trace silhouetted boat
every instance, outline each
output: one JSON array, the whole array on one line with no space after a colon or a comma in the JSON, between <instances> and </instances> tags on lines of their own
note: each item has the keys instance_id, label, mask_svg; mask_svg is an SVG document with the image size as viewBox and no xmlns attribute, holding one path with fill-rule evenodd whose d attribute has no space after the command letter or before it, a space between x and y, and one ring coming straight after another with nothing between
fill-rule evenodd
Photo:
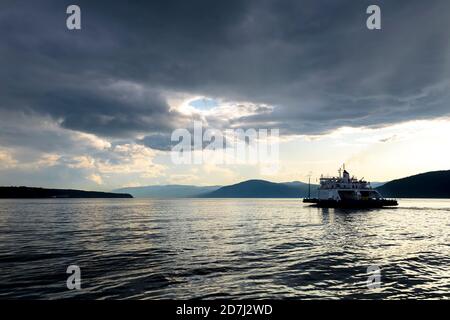
<instances>
[{"instance_id":1,"label":"silhouetted boat","mask_svg":"<svg viewBox=\"0 0 450 320\"><path fill-rule=\"evenodd\" d=\"M349 172L345 171L345 165L344 168L339 170L339 177L325 177L321 176L320 181L320 185L317 198L308 197L303 200L304 203L310 203L315 204L320 207L357 208L378 208L398 205L398 201L391 199L385 199L377 190L373 189L369 182L350 176ZM341 171L343 172L341 176Z\"/></svg>"}]
</instances>

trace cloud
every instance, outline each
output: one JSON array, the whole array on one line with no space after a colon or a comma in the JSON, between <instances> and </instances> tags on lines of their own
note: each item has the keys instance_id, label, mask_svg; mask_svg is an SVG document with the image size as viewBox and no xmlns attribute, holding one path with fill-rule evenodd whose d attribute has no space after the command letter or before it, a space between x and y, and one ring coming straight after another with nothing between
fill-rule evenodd
<instances>
[{"instance_id":1,"label":"cloud","mask_svg":"<svg viewBox=\"0 0 450 320\"><path fill-rule=\"evenodd\" d=\"M55 171L45 173L56 181L85 179L89 174L99 174L106 185L115 170L152 177L163 174L165 166L153 162L155 150L170 150L170 133L177 128L189 128L193 120L201 120L206 128L279 128L282 135L320 135L344 127L380 127L412 120L437 118L450 114L450 47L448 43L450 2L437 0L432 4L418 0L382 1L252 0L206 1L120 2L78 0L82 13L82 31L70 31L65 28L66 8L71 2L46 0L32 6L26 1L3 1L0 5L1 62L0 81L0 144L5 167L34 161ZM369 4L379 4L382 10L382 31L369 31L366 27L366 9ZM170 102L179 96L203 98L215 103L209 108L178 108Z\"/></svg>"},{"instance_id":2,"label":"cloud","mask_svg":"<svg viewBox=\"0 0 450 320\"><path fill-rule=\"evenodd\" d=\"M149 149L144 146L133 144L116 145L108 154L108 158L104 159L100 158L96 160L96 167L100 173L111 174L120 173L122 174L139 173L141 177L147 178L159 176L164 170L164 166L155 164L151 161L155 156L155 151Z\"/></svg>"},{"instance_id":3,"label":"cloud","mask_svg":"<svg viewBox=\"0 0 450 320\"><path fill-rule=\"evenodd\" d=\"M16 161L10 151L6 150L1 150L0 148L0 169L7 169L13 167L15 167L17 164L17 159Z\"/></svg>"},{"instance_id":4,"label":"cloud","mask_svg":"<svg viewBox=\"0 0 450 320\"><path fill-rule=\"evenodd\" d=\"M71 158L66 161L66 165L70 168L83 169L94 169L95 167L95 159L87 155L82 155L80 156L76 156Z\"/></svg>"},{"instance_id":5,"label":"cloud","mask_svg":"<svg viewBox=\"0 0 450 320\"><path fill-rule=\"evenodd\" d=\"M87 179L88 179L99 185L102 185L103 183L102 177L99 175L95 174L92 174L87 177Z\"/></svg>"},{"instance_id":6,"label":"cloud","mask_svg":"<svg viewBox=\"0 0 450 320\"><path fill-rule=\"evenodd\" d=\"M49 1L32 8L21 1L2 8L1 30L6 30L1 44L5 66L1 82L6 98L1 102L2 108L16 108L29 109L59 119L62 127L107 136L128 136L141 132L166 132L176 127L182 115L170 109L166 101L171 92L186 92L236 101L248 101L275 106L273 111L239 118L239 122L261 125L270 120L287 133L321 133L343 126L381 125L418 118L435 117L448 113L448 83L443 83L449 76L449 47L447 43L449 24L446 14L450 8L448 1L436 1L431 5L422 1L376 1L382 7L383 27L382 31L368 31L365 26L367 1L342 1L338 3L315 1L263 1L229 1L220 4L203 1L186 4L182 2L112 4L100 1L78 1L83 13L83 29L79 32L69 32L63 28L64 4ZM440 87L435 90L426 92L426 88Z\"/></svg>"}]
</instances>

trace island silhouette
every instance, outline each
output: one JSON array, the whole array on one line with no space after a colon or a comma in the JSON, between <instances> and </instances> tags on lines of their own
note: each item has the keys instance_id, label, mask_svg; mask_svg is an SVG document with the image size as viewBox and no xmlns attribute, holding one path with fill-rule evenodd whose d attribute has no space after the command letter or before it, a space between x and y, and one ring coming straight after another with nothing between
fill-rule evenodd
<instances>
[{"instance_id":1,"label":"island silhouette","mask_svg":"<svg viewBox=\"0 0 450 320\"><path fill-rule=\"evenodd\" d=\"M115 193L92 191L88 191L68 189L52 189L29 187L19 186L21 187L0 187L0 198L30 199L43 198L133 198L133 196L129 194L119 193Z\"/></svg>"}]
</instances>

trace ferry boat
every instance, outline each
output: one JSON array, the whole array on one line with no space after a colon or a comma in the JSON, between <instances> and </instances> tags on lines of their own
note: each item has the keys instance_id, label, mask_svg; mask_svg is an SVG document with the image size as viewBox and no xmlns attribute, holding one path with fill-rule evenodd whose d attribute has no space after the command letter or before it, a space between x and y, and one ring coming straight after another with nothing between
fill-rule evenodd
<instances>
[{"instance_id":1,"label":"ferry boat","mask_svg":"<svg viewBox=\"0 0 450 320\"><path fill-rule=\"evenodd\" d=\"M320 207L337 208L379 208L383 207L398 206L398 201L391 199L385 199L377 190L373 189L369 182L362 179L358 180L357 178L350 176L349 172L345 170L345 166L339 170L339 177L327 177L321 176L320 181L320 185L317 191L318 195L317 198L308 197L303 200L304 203L310 203L315 204Z\"/></svg>"}]
</instances>

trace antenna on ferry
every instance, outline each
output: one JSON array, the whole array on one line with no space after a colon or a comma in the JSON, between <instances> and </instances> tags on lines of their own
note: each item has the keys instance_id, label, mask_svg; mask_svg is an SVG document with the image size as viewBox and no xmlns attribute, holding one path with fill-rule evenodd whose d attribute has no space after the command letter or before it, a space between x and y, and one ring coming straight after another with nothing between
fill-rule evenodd
<instances>
[{"instance_id":1,"label":"antenna on ferry","mask_svg":"<svg viewBox=\"0 0 450 320\"><path fill-rule=\"evenodd\" d=\"M312 198L311 197L311 189L310 185L311 187L310 182L312 173L310 171L308 174L308 199Z\"/></svg>"}]
</instances>

